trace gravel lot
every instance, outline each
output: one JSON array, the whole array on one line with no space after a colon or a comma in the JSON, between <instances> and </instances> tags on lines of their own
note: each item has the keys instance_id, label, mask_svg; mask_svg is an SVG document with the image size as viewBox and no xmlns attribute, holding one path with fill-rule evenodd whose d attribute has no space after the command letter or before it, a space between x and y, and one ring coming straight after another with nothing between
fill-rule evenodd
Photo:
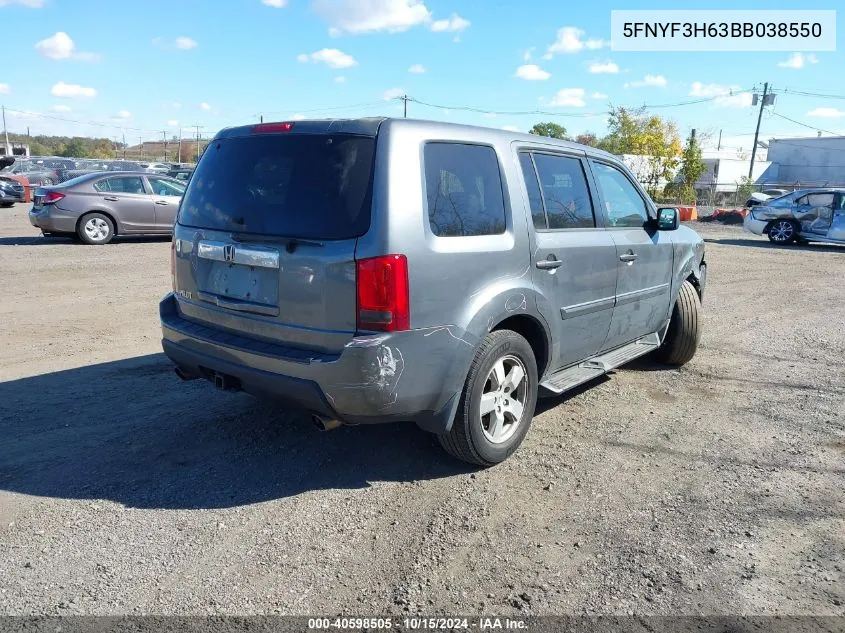
<instances>
[{"instance_id":1,"label":"gravel lot","mask_svg":"<svg viewBox=\"0 0 845 633\"><path fill-rule=\"evenodd\" d=\"M347 428L319 434L305 418L243 395L217 393L205 382L180 383L160 351L157 301L169 288L168 240L131 240L97 248L43 239L27 222L25 206L0 211L0 579L0 613L13 614L401 614L408 611L441 614L845 614L845 330L845 248L822 246L777 248L734 227L695 224L708 241L709 282L703 343L695 360L679 372L639 362L564 398L543 401L525 445L508 463L476 472L442 455L433 438L408 425Z\"/></svg>"}]
</instances>

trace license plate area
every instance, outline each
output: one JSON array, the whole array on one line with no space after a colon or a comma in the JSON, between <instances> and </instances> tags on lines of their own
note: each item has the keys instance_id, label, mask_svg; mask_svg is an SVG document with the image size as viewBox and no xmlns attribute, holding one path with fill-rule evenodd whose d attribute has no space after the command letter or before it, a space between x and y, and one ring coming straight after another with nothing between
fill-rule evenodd
<instances>
[{"instance_id":1,"label":"license plate area","mask_svg":"<svg viewBox=\"0 0 845 633\"><path fill-rule=\"evenodd\" d=\"M279 303L279 289L278 270L216 261L207 261L200 264L201 271L200 278L205 280L200 284L200 291L220 298L263 305L277 308Z\"/></svg>"}]
</instances>

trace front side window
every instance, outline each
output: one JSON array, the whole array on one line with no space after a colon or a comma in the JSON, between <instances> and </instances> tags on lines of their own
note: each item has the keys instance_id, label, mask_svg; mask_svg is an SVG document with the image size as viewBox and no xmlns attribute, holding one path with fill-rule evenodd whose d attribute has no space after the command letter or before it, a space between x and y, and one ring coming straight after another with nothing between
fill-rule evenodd
<instances>
[{"instance_id":1,"label":"front side window","mask_svg":"<svg viewBox=\"0 0 845 633\"><path fill-rule=\"evenodd\" d=\"M811 207L830 207L833 205L834 195L833 193L816 193L814 194L809 194L806 198L805 204Z\"/></svg>"},{"instance_id":2,"label":"front side window","mask_svg":"<svg viewBox=\"0 0 845 633\"><path fill-rule=\"evenodd\" d=\"M534 154L534 159L541 185L549 229L594 228L595 224L592 202L581 162L578 158L545 154Z\"/></svg>"},{"instance_id":3,"label":"front side window","mask_svg":"<svg viewBox=\"0 0 845 633\"><path fill-rule=\"evenodd\" d=\"M450 237L503 234L506 227L503 190L498 160L493 147L455 143L433 142L425 145L424 158L428 214L430 227L434 235Z\"/></svg>"},{"instance_id":4,"label":"front side window","mask_svg":"<svg viewBox=\"0 0 845 633\"><path fill-rule=\"evenodd\" d=\"M647 203L627 177L619 169L604 163L592 162L593 170L604 201L609 227L623 227L642 228L648 220Z\"/></svg>"},{"instance_id":5,"label":"front side window","mask_svg":"<svg viewBox=\"0 0 845 633\"><path fill-rule=\"evenodd\" d=\"M185 186L162 178L147 178L155 195L163 196L182 196L185 190Z\"/></svg>"}]
</instances>

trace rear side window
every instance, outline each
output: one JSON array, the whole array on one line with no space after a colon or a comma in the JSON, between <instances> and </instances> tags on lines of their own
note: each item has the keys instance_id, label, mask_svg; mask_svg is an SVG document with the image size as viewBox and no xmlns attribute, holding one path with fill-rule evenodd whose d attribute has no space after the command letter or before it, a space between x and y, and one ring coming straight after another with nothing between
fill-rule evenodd
<instances>
[{"instance_id":1,"label":"rear side window","mask_svg":"<svg viewBox=\"0 0 845 633\"><path fill-rule=\"evenodd\" d=\"M191 179L182 201L178 220L180 224L199 228L266 235L320 239L350 239L364 235L370 226L373 163L376 138L339 134L266 134L218 139L204 153Z\"/></svg>"},{"instance_id":2,"label":"rear side window","mask_svg":"<svg viewBox=\"0 0 845 633\"><path fill-rule=\"evenodd\" d=\"M435 235L450 237L492 235L504 233L506 227L503 190L498 160L494 148L486 146L453 143L434 142L424 145L424 159L428 214L431 230Z\"/></svg>"},{"instance_id":3,"label":"rear side window","mask_svg":"<svg viewBox=\"0 0 845 633\"><path fill-rule=\"evenodd\" d=\"M110 178L102 180L94 184L94 189L100 192L135 194L145 194L146 192L140 177L119 177L115 178Z\"/></svg>"},{"instance_id":4,"label":"rear side window","mask_svg":"<svg viewBox=\"0 0 845 633\"><path fill-rule=\"evenodd\" d=\"M595 224L592 201L581 161L572 157L535 153L534 158L540 183L548 221L548 229L594 228Z\"/></svg>"}]
</instances>

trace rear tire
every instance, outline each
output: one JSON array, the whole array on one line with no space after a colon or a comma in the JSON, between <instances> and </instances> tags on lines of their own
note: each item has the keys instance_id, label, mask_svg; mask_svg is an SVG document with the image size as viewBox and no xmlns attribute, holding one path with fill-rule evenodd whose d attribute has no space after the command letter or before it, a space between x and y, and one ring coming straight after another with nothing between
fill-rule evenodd
<instances>
[{"instance_id":1,"label":"rear tire","mask_svg":"<svg viewBox=\"0 0 845 633\"><path fill-rule=\"evenodd\" d=\"M111 241L114 236L114 225L109 217L101 213L94 212L84 215L79 221L77 229L77 235L83 243L91 245L99 245L106 244Z\"/></svg>"},{"instance_id":2,"label":"rear tire","mask_svg":"<svg viewBox=\"0 0 845 633\"><path fill-rule=\"evenodd\" d=\"M689 362L695 355L701 337L700 316L701 301L698 294L692 283L688 281L684 281L675 303L667 332L662 344L657 351L657 356L660 361L669 365L682 366Z\"/></svg>"},{"instance_id":3,"label":"rear tire","mask_svg":"<svg viewBox=\"0 0 845 633\"><path fill-rule=\"evenodd\" d=\"M452 456L470 464L488 466L502 462L518 449L530 427L537 399L538 375L534 353L526 339L512 330L499 330L488 334L482 342L473 361L461 395L457 412L450 431L438 436L441 446Z\"/></svg>"},{"instance_id":4,"label":"rear tire","mask_svg":"<svg viewBox=\"0 0 845 633\"><path fill-rule=\"evenodd\" d=\"M795 222L788 220L774 220L767 228L766 233L770 241L777 244L790 244L796 241L798 237L799 229Z\"/></svg>"}]
</instances>

